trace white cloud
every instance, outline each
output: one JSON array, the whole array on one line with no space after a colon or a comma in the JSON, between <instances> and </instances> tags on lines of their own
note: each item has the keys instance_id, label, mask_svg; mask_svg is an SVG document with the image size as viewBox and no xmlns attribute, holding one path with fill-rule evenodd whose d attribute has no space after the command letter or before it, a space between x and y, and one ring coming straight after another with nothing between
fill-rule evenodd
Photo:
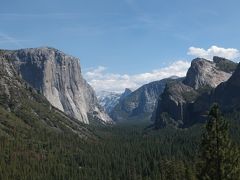
<instances>
[{"instance_id":1,"label":"white cloud","mask_svg":"<svg viewBox=\"0 0 240 180\"><path fill-rule=\"evenodd\" d=\"M185 76L187 71L190 66L190 63L186 61L177 61L166 67L146 73L136 74L135 75L121 74L108 73L106 68L102 66L99 66L98 68L90 70L84 74L86 79L90 84L96 91L100 91L104 90L106 91L121 92L126 88L136 89L145 84L153 81L160 80L164 78L167 78L171 76L177 76L181 77Z\"/></svg>"},{"instance_id":2,"label":"white cloud","mask_svg":"<svg viewBox=\"0 0 240 180\"><path fill-rule=\"evenodd\" d=\"M239 57L240 57L240 53L239 50L232 48L226 48L215 46L211 46L210 48L206 50L202 48L190 47L188 51L188 55L192 55L192 56L204 58L208 59L212 59L214 57L212 56L217 56L224 57L228 59L235 59Z\"/></svg>"}]
</instances>

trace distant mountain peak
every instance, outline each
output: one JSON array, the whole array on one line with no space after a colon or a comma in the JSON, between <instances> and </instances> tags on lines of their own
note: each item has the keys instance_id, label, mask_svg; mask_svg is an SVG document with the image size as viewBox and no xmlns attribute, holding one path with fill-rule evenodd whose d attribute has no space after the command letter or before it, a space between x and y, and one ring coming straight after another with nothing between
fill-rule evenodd
<instances>
[{"instance_id":1,"label":"distant mountain peak","mask_svg":"<svg viewBox=\"0 0 240 180\"><path fill-rule=\"evenodd\" d=\"M237 69L232 77L232 72L237 68L237 64L227 59L218 57L214 57L214 61L210 61L203 58L197 58L193 60L185 78L181 81L173 80L165 89L160 99L159 100L156 112L153 116L155 123L156 127L163 127L168 124L170 124L179 127L186 127L192 125L196 120L191 113L199 112L198 109L203 109L211 98L207 96L212 92L213 89L222 85L225 87L225 81L228 85L237 73ZM232 82L239 84L235 80ZM238 77L234 79L240 79L238 75ZM199 98L203 96L203 100ZM199 104L195 107L194 104Z\"/></svg>"},{"instance_id":2,"label":"distant mountain peak","mask_svg":"<svg viewBox=\"0 0 240 180\"><path fill-rule=\"evenodd\" d=\"M181 77L178 76L172 75L174 76L171 76L167 79L177 79Z\"/></svg>"},{"instance_id":3,"label":"distant mountain peak","mask_svg":"<svg viewBox=\"0 0 240 180\"><path fill-rule=\"evenodd\" d=\"M112 111L111 116L113 120L117 121L121 121L138 120L138 121L145 120L150 120L152 114L155 109L157 101L159 97L163 91L167 83L173 79L168 78L157 81L151 82L142 86L136 90L132 92L127 89L123 95L124 98L119 101L119 102Z\"/></svg>"},{"instance_id":4,"label":"distant mountain peak","mask_svg":"<svg viewBox=\"0 0 240 180\"><path fill-rule=\"evenodd\" d=\"M220 83L225 81L229 79L231 75L231 73L227 72L222 68L223 69L218 68L216 63L212 61L207 60L202 58L197 58L192 61L191 66L188 71L185 79L183 82L184 84L189 86L195 89L198 89L202 87L206 86L214 88L220 84Z\"/></svg>"},{"instance_id":5,"label":"distant mountain peak","mask_svg":"<svg viewBox=\"0 0 240 180\"><path fill-rule=\"evenodd\" d=\"M120 101L124 99L133 92L132 91L132 90L128 88L125 88L125 91L121 94Z\"/></svg>"},{"instance_id":6,"label":"distant mountain peak","mask_svg":"<svg viewBox=\"0 0 240 180\"><path fill-rule=\"evenodd\" d=\"M213 57L213 62L217 64L215 65L221 70L229 73L233 73L237 67L238 64L237 63L232 61L225 58L220 57L216 56Z\"/></svg>"},{"instance_id":7,"label":"distant mountain peak","mask_svg":"<svg viewBox=\"0 0 240 180\"><path fill-rule=\"evenodd\" d=\"M125 88L124 94L125 93L131 93L133 91L129 88Z\"/></svg>"},{"instance_id":8,"label":"distant mountain peak","mask_svg":"<svg viewBox=\"0 0 240 180\"><path fill-rule=\"evenodd\" d=\"M225 58L224 57L214 56L213 59L214 64L215 63L219 63L223 61L228 62L232 62L232 61Z\"/></svg>"},{"instance_id":9,"label":"distant mountain peak","mask_svg":"<svg viewBox=\"0 0 240 180\"><path fill-rule=\"evenodd\" d=\"M108 114L110 114L112 110L116 105L119 101L122 94L120 93L113 92L107 91L101 91L97 93L98 102L100 103L100 104Z\"/></svg>"}]
</instances>

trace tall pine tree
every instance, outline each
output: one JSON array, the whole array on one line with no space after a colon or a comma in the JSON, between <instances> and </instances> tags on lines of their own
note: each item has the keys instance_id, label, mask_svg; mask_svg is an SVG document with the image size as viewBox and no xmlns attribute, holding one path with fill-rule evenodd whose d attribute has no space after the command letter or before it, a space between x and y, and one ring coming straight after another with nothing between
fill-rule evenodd
<instances>
[{"instance_id":1,"label":"tall pine tree","mask_svg":"<svg viewBox=\"0 0 240 180\"><path fill-rule=\"evenodd\" d=\"M199 176L198 174L199 179L208 180L235 180L240 179L239 164L239 153L237 149L233 145L230 139L228 134L229 128L228 123L223 118L217 104L214 104L211 109L209 113L209 117L206 126L206 130L203 135L200 149L201 151L200 155L199 170Z\"/></svg>"}]
</instances>

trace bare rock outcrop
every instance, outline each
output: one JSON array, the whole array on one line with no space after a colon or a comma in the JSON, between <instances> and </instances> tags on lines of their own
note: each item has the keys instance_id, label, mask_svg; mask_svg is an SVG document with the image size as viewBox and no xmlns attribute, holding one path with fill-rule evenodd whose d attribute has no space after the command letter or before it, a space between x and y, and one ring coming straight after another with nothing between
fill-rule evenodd
<instances>
[{"instance_id":1,"label":"bare rock outcrop","mask_svg":"<svg viewBox=\"0 0 240 180\"><path fill-rule=\"evenodd\" d=\"M111 116L113 120L118 121L142 121L144 120L149 121L151 118L151 116L155 109L159 97L163 91L167 82L177 77L170 77L172 78L168 78L146 84L134 91L129 94L129 90L124 92L129 95L120 100L118 104L114 107L111 113Z\"/></svg>"},{"instance_id":2,"label":"bare rock outcrop","mask_svg":"<svg viewBox=\"0 0 240 180\"><path fill-rule=\"evenodd\" d=\"M213 62L205 59L199 58L193 60L185 78L181 80L174 81L167 85L163 93L159 99L156 112L154 113L152 117L155 122L155 127L160 128L170 124L176 127L186 127L190 126L196 122L201 120L200 116L204 108L205 110L208 108L211 101L211 96L209 95L213 89L221 85L221 83L226 82L232 76L232 72L236 69L237 65L238 64L223 58L218 57L214 57Z\"/></svg>"},{"instance_id":3,"label":"bare rock outcrop","mask_svg":"<svg viewBox=\"0 0 240 180\"><path fill-rule=\"evenodd\" d=\"M99 104L96 96L94 91L90 85L83 79L81 72L80 62L78 58L68 55L56 49L52 48L45 47L43 48L36 48L24 49L13 51L7 51L5 54L8 58L13 60L14 65L21 77L42 94L43 94L52 105L60 110L84 123L89 123L89 118L99 119L104 122L111 122L111 118L107 115Z\"/></svg>"},{"instance_id":4,"label":"bare rock outcrop","mask_svg":"<svg viewBox=\"0 0 240 180\"><path fill-rule=\"evenodd\" d=\"M198 89L202 87L207 86L213 88L214 88L220 84L221 83L229 79L231 75L231 73L230 73L218 68L217 63L213 62L214 61L209 61L205 59L197 58L192 61L191 66L188 71L186 77L183 82L184 84L189 86L197 90Z\"/></svg>"}]
</instances>

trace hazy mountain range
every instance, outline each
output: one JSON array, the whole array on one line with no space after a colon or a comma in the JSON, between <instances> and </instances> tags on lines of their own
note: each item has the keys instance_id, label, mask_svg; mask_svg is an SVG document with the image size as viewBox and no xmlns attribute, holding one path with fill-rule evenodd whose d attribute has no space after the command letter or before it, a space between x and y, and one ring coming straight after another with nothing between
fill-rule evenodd
<instances>
[{"instance_id":1,"label":"hazy mountain range","mask_svg":"<svg viewBox=\"0 0 240 180\"><path fill-rule=\"evenodd\" d=\"M106 91L101 91L97 93L97 97L100 104L108 114L111 114L112 111L118 103L124 99L130 94L133 92L129 89L127 87L123 93L119 93Z\"/></svg>"},{"instance_id":2,"label":"hazy mountain range","mask_svg":"<svg viewBox=\"0 0 240 180\"><path fill-rule=\"evenodd\" d=\"M100 92L96 95L94 91L88 83L82 78L80 63L79 59L73 57L53 48L43 47L45 48L34 48L11 51L7 50L1 50L0 56L2 65L1 69L3 76L0 84L2 97L2 105L10 112L20 110L21 104L15 103L15 97L11 93L20 93L18 89L25 89L29 94L29 87L33 93L34 98L27 94L28 98L38 101L35 96L36 93L40 99L44 99L43 103L50 103L52 108L58 109L58 113L66 116L66 119L72 118L75 122L76 120L87 124L92 120L104 123L108 123L130 121L153 121L156 127L164 127L167 125L172 125L176 127L187 127L204 120L204 113L213 102L219 102L226 111L239 106L237 89L239 84L238 78L239 68L236 63L226 59L214 56L213 61L199 58L193 60L185 78L173 77L149 83L141 87L134 91L126 88L125 93ZM7 83L6 80L16 82L17 85ZM220 96L224 92L224 98Z\"/></svg>"}]
</instances>

